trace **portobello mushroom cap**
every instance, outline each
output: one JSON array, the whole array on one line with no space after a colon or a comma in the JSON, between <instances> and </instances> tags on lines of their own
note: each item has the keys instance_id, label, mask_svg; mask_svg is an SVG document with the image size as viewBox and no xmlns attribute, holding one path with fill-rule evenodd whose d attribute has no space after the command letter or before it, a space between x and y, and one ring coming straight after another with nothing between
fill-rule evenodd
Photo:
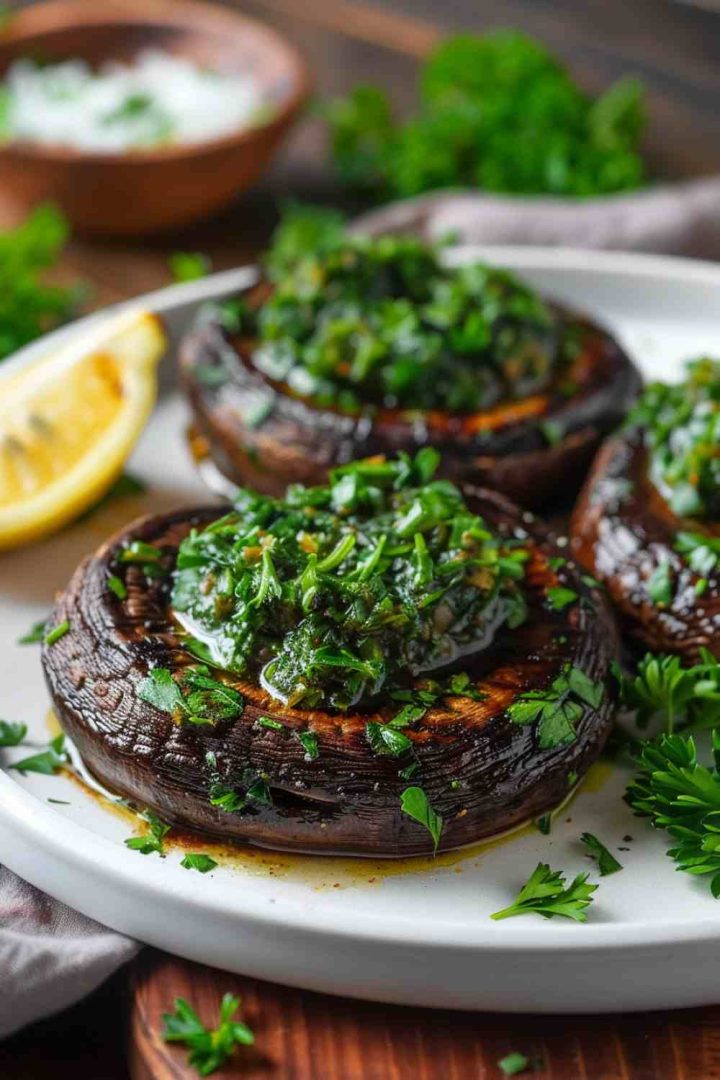
<instances>
[{"instance_id":1,"label":"portobello mushroom cap","mask_svg":"<svg viewBox=\"0 0 720 1080\"><path fill-rule=\"evenodd\" d=\"M651 651L676 653L691 663L697 662L702 647L720 659L720 573L717 568L704 576L706 587L700 596L695 590L701 575L693 571L675 546L677 536L682 530L720 539L720 524L680 518L672 510L648 476L648 455L641 426L633 426L609 439L598 454L575 507L571 523L571 549L576 559L604 584L620 618L621 627L630 638ZM667 605L652 599L650 583L653 575L662 565L668 567L671 597Z\"/></svg>"},{"instance_id":2,"label":"portobello mushroom cap","mask_svg":"<svg viewBox=\"0 0 720 1080\"><path fill-rule=\"evenodd\" d=\"M516 400L507 400L485 411L465 414L373 407L353 415L299 396L258 370L253 361L254 341L231 336L216 319L206 318L185 337L180 349L181 380L193 411L194 427L219 471L234 484L250 486L264 494L281 495L289 483L316 485L326 482L328 470L355 459L378 454L395 455L400 449L411 453L428 444L442 453L440 475L459 483L474 483L495 489L530 510L568 499L577 490L603 437L620 423L639 392L641 379L631 360L611 335L595 323L554 306L562 327L577 326L581 342L577 355L554 379L547 391ZM269 289L265 284L254 287L247 298L250 306L261 304Z\"/></svg>"},{"instance_id":3,"label":"portobello mushroom cap","mask_svg":"<svg viewBox=\"0 0 720 1080\"><path fill-rule=\"evenodd\" d=\"M245 696L245 709L239 717L210 726L182 723L140 698L137 688L152 667L163 667L175 673L197 661L184 649L169 609L167 576L149 582L138 565L117 563L118 552L135 539L161 548L163 569L172 571L178 544L194 526L201 528L222 514L218 507L143 519L127 527L82 563L54 609L53 624L68 620L69 632L42 650L45 675L59 720L89 769L105 786L172 823L219 837L268 847L334 854L409 856L433 851L433 841L426 828L401 811L401 792L417 784L444 822L439 849L451 849L509 829L557 807L600 753L613 721L616 691L609 669L617 644L612 617L600 594L582 582L579 569L569 562L554 571L549 561L561 553L542 527L493 492L465 492L470 506L502 535L528 537L525 587L530 613L520 628L499 630L492 645L463 666L485 698L447 697L406 730L419 766L410 780L399 775L399 759L373 752L364 733L368 720L388 720L398 708L390 703L377 709L344 713L284 707L256 685L224 673L221 678ZM599 703L574 705L575 737L542 750L536 724L511 722L506 709L529 691L544 691L571 664L597 685ZM249 771L266 779L272 799L229 814L208 801L213 779L229 786ZM550 610L545 589L562 583L577 594L577 600L559 611ZM296 735L309 730L317 735L319 755L312 761ZM123 575L128 596L121 599L107 586L109 575ZM256 723L261 716L280 723L280 728Z\"/></svg>"}]
</instances>

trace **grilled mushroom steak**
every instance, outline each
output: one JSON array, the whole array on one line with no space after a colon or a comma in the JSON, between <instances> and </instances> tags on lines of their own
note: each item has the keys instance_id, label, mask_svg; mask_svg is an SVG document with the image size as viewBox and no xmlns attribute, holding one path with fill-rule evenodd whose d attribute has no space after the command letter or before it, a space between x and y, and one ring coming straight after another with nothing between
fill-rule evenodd
<instances>
[{"instance_id":1,"label":"grilled mushroom steak","mask_svg":"<svg viewBox=\"0 0 720 1080\"><path fill-rule=\"evenodd\" d=\"M245 296L242 309L204 317L181 347L181 376L193 410L195 427L222 475L270 494L280 494L288 483L320 484L331 468L365 455L397 453L430 444L441 452L443 475L455 481L488 485L530 509L569 498L578 487L603 436L621 422L640 389L639 376L624 351L608 333L590 321L545 302L511 274L476 264L448 270L427 245L408 238L344 238L328 253L270 269L270 277Z\"/></svg>"},{"instance_id":2,"label":"grilled mushroom steak","mask_svg":"<svg viewBox=\"0 0 720 1080\"><path fill-rule=\"evenodd\" d=\"M298 548L308 553L300 579L306 619L293 631L282 626L294 590L284 560L290 548L287 505L247 494L244 509L218 523L218 508L148 518L125 529L80 566L53 613L71 629L43 652L44 669L59 719L92 773L113 790L168 822L268 847L330 853L401 856L453 848L511 828L558 805L600 752L612 722L615 690L608 670L616 647L612 620L599 597L535 522L526 522L509 502L489 491L468 492L466 504L443 481L426 483L395 505L407 527L381 540L370 517L355 516L327 555L313 551L327 521L308 496L295 503L319 514L319 533L299 533ZM322 620L349 596L363 608L362 643L351 656L342 629ZM244 538L232 549L247 568L221 580L233 533L249 517L270 523L258 534L260 554ZM287 669L288 640L312 618L320 620L301 669ZM232 641L242 650L248 638L233 638L223 621L233 606L254 642L245 669ZM455 500L459 515L434 528L418 517L445 497ZM402 609L414 632L413 612L395 600L420 586L414 610L421 636L412 636L398 617ZM188 649L207 657L214 648L227 658L224 670L203 665ZM217 618L222 629L217 639L205 631ZM470 653L469 629L481 636ZM260 624L257 605L271 604ZM313 588L325 599L313 609ZM356 537L354 562L347 535ZM216 570L201 562L210 552ZM427 626L438 635L427 643ZM455 657L449 669L436 666Z\"/></svg>"},{"instance_id":3,"label":"grilled mushroom steak","mask_svg":"<svg viewBox=\"0 0 720 1080\"><path fill-rule=\"evenodd\" d=\"M652 651L676 653L696 663L703 647L720 658L720 361L702 360L688 365L687 381L677 386L650 384L624 429L602 447L575 508L571 528L573 554L606 586L629 636Z\"/></svg>"}]
</instances>

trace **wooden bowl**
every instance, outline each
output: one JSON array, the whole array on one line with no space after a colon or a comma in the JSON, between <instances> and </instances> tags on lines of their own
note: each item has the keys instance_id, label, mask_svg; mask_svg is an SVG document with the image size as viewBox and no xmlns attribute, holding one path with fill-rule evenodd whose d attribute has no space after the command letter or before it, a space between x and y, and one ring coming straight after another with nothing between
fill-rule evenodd
<instances>
[{"instance_id":1,"label":"wooden bowl","mask_svg":"<svg viewBox=\"0 0 720 1080\"><path fill-rule=\"evenodd\" d=\"M196 0L102 0L96 5L84 0L50 0L17 12L0 38L0 75L18 58L30 56L55 61L80 57L95 66L113 58L129 62L143 48L161 49L222 71L253 73L272 109L268 120L211 141L155 149L108 154L15 141L0 147L0 190L23 213L41 201L54 201L80 231L110 235L133 235L183 225L206 216L229 203L259 177L308 95L308 72L299 53L271 28L229 9Z\"/></svg>"}]
</instances>

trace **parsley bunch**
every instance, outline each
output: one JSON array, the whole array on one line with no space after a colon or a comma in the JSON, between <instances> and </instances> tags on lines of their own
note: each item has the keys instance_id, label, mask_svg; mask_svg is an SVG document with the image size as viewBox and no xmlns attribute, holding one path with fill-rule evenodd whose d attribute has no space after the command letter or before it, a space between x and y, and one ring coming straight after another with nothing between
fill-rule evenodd
<instances>
[{"instance_id":1,"label":"parsley bunch","mask_svg":"<svg viewBox=\"0 0 720 1080\"><path fill-rule=\"evenodd\" d=\"M292 705L346 709L413 676L449 665L461 655L484 648L501 624L516 625L525 617L524 597L519 587L526 551L496 538L481 518L469 510L459 490L450 482L432 479L439 461L436 452L426 447L413 459L402 453L396 460L368 459L334 470L327 487L290 487L284 502L240 490L235 510L200 532L194 530L180 545L172 595L173 608L188 631L187 646L201 658L237 673L250 672L276 700Z\"/></svg>"},{"instance_id":2,"label":"parsley bunch","mask_svg":"<svg viewBox=\"0 0 720 1080\"><path fill-rule=\"evenodd\" d=\"M675 860L679 870L696 875L712 875L710 885L713 897L720 897L720 751L720 730L714 729L712 737L714 768L707 768L699 763L693 738L675 734L663 734L657 741L643 743L637 754L638 772L627 791L626 799L637 815L649 817L654 827L666 830L675 842L667 854Z\"/></svg>"},{"instance_id":3,"label":"parsley bunch","mask_svg":"<svg viewBox=\"0 0 720 1080\"><path fill-rule=\"evenodd\" d=\"M76 310L80 295L78 289L49 284L43 280L43 273L57 262L68 235L67 224L59 212L50 206L40 206L18 228L0 234L0 360L72 317Z\"/></svg>"},{"instance_id":4,"label":"parsley bunch","mask_svg":"<svg viewBox=\"0 0 720 1080\"><path fill-rule=\"evenodd\" d=\"M717 449L720 444L720 359L701 358L687 364L685 381L676 385L655 382L646 387L640 400L628 418L627 425L641 427L649 455L649 476L674 513L679 516L715 520L720 519L720 456Z\"/></svg>"},{"instance_id":5,"label":"parsley bunch","mask_svg":"<svg viewBox=\"0 0 720 1080\"><path fill-rule=\"evenodd\" d=\"M521 398L546 387L565 358L559 320L535 292L510 273L480 264L451 268L441 265L436 249L417 238L386 236L375 239L346 233L336 216L316 209L294 210L278 228L265 263L274 289L260 307L240 314L242 334L253 341L253 364L270 379L284 384L298 395L351 412L375 406L472 412L507 398Z\"/></svg>"},{"instance_id":6,"label":"parsley bunch","mask_svg":"<svg viewBox=\"0 0 720 1080\"><path fill-rule=\"evenodd\" d=\"M427 60L421 73L420 106L417 116L402 125L394 119L388 97L374 86L359 86L349 97L329 103L324 110L330 129L332 155L341 181L380 200L412 196L428 190L462 186L516 194L547 194L584 197L637 188L644 180L644 167L637 149L644 124L641 86L633 79L620 80L595 101L576 85L565 68L539 43L521 33L504 30L480 36L466 34L445 41Z\"/></svg>"}]
</instances>

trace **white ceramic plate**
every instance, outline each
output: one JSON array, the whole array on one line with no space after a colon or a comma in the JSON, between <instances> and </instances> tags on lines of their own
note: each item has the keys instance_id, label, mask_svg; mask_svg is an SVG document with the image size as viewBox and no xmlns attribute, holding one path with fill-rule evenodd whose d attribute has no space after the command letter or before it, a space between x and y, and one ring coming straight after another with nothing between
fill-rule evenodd
<instances>
[{"instance_id":1,"label":"white ceramic plate","mask_svg":"<svg viewBox=\"0 0 720 1080\"><path fill-rule=\"evenodd\" d=\"M179 867L183 851L171 847L168 857L144 856L122 845L134 824L68 779L0 771L0 861L47 892L110 926L172 952L246 974L328 992L414 1004L513 1011L607 1011L699 1005L718 1001L717 972L720 961L720 902L712 900L706 883L675 872L662 836L634 817L621 799L627 775L600 764L546 837L529 828L509 839L451 855L406 863L276 856L262 851L227 858L207 877ZM701 352L720 352L720 269L704 264L663 258L555 250L509 248L464 250L453 258L483 257L518 270L543 291L593 313L615 330L649 376L677 376L680 360ZM95 548L109 532L140 513L208 499L191 465L182 434L186 416L183 403L171 391L165 394L129 466L148 483L148 494L113 501L86 520L39 546L0 558L0 717L27 722L38 745L48 742L47 702L37 647L14 644L29 625L46 614L54 591L62 587L81 556ZM586 925L530 916L494 923L489 913L507 905L540 859L571 874L593 869L577 839L585 829L596 833L624 862L624 872L602 880ZM165 315L174 334L182 331L200 299L225 294L248 283L253 271L241 270L154 294L141 302ZM77 325L25 351L12 366L77 330ZM0 751L5 765L29 752L20 749Z\"/></svg>"}]
</instances>

